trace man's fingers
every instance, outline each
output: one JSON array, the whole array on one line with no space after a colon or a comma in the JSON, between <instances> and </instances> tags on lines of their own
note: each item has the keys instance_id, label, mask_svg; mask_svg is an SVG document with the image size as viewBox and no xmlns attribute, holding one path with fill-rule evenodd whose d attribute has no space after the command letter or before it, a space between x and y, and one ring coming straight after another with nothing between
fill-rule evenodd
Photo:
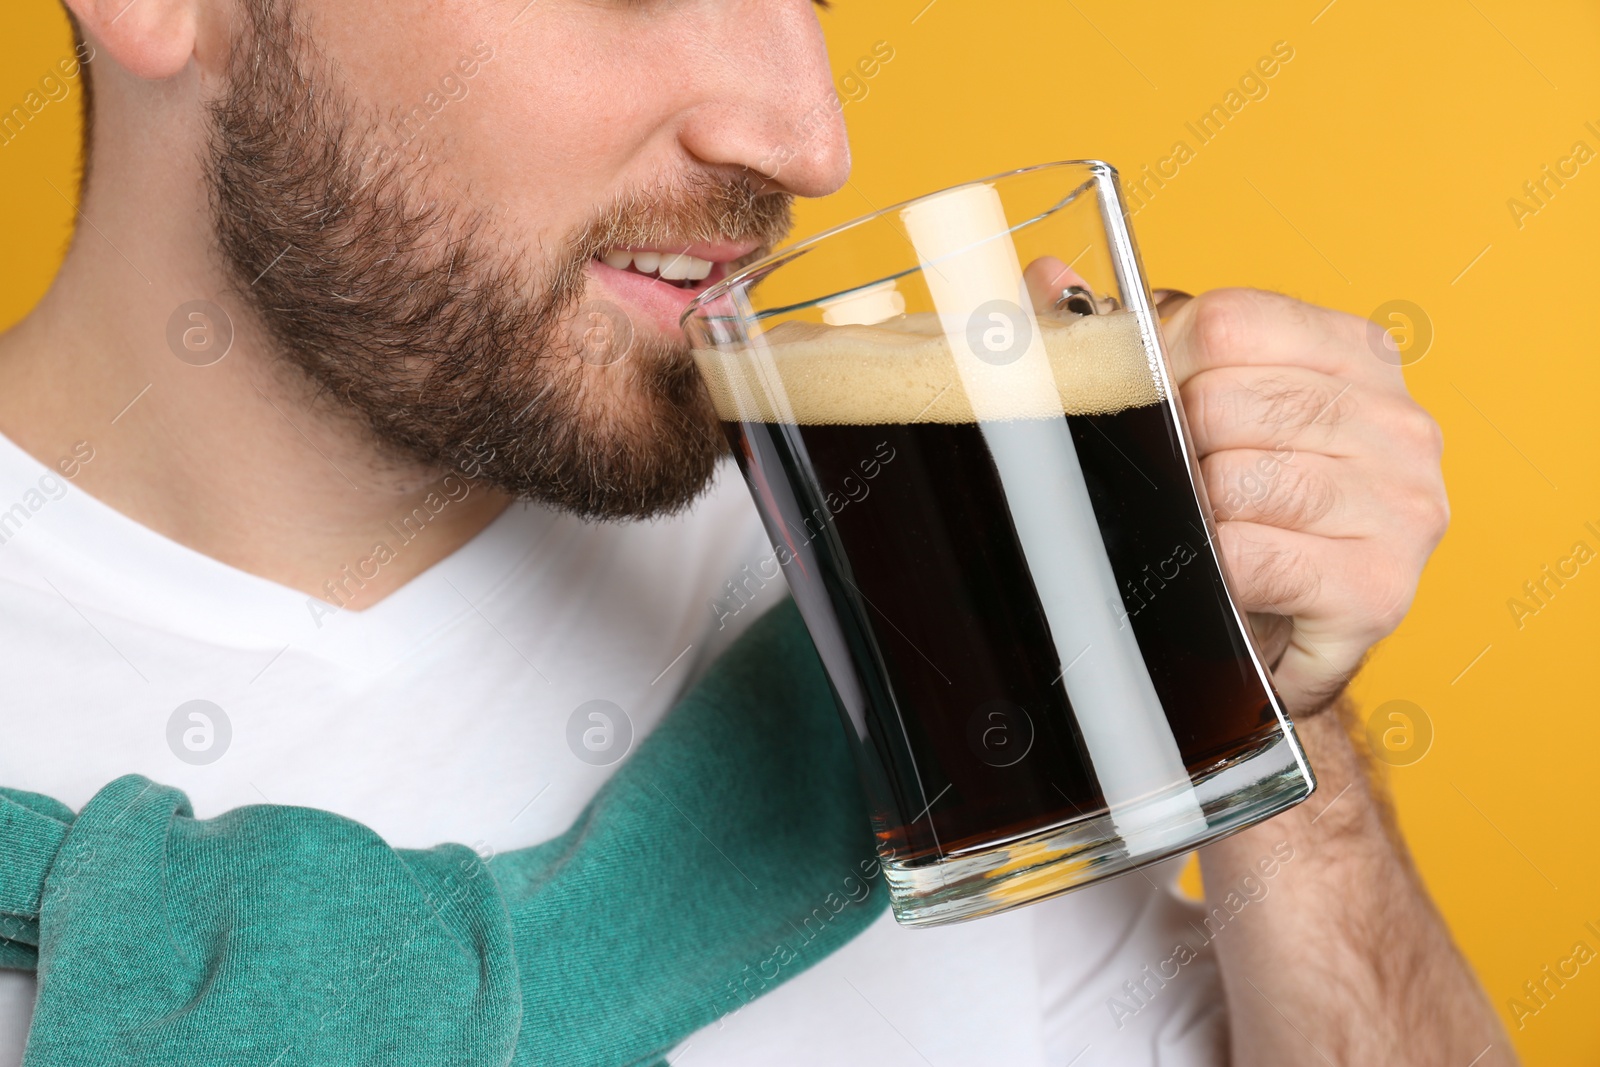
<instances>
[{"instance_id":1,"label":"man's fingers","mask_svg":"<svg viewBox=\"0 0 1600 1067\"><path fill-rule=\"evenodd\" d=\"M1180 307L1164 324L1163 333L1175 382L1181 384L1197 373L1220 365L1299 366L1329 374L1381 379L1398 377L1398 369L1377 358L1369 348L1369 332L1380 328L1354 316L1309 305L1280 294L1248 289L1220 289L1204 293Z\"/></svg>"},{"instance_id":2,"label":"man's fingers","mask_svg":"<svg viewBox=\"0 0 1600 1067\"><path fill-rule=\"evenodd\" d=\"M1236 605L1249 614L1263 654L1281 657L1273 668L1275 682L1291 708L1301 712L1316 707L1346 683L1368 646L1393 630L1409 607L1425 557L1442 534L1449 512L1438 476L1439 427L1409 396L1378 325L1266 291L1234 289L1209 292L1162 308L1162 335L1217 523L1215 541Z\"/></svg>"},{"instance_id":3,"label":"man's fingers","mask_svg":"<svg viewBox=\"0 0 1600 1067\"><path fill-rule=\"evenodd\" d=\"M1257 523L1235 521L1218 524L1216 540L1236 603L1246 611L1291 616L1324 607L1321 576L1325 553L1322 539Z\"/></svg>"},{"instance_id":4,"label":"man's fingers","mask_svg":"<svg viewBox=\"0 0 1600 1067\"><path fill-rule=\"evenodd\" d=\"M1366 479L1352 479L1348 464L1311 453L1276 452L1251 449L1234 449L1210 454L1199 462L1215 519L1219 522L1243 521L1336 538L1374 536L1381 533L1380 514L1366 493Z\"/></svg>"},{"instance_id":5,"label":"man's fingers","mask_svg":"<svg viewBox=\"0 0 1600 1067\"><path fill-rule=\"evenodd\" d=\"M1245 522L1225 522L1218 527L1217 541L1237 606L1249 613L1261 653L1272 665L1273 682L1292 714L1313 712L1342 689L1359 666L1367 648L1394 628L1409 606L1415 591L1417 566L1378 546L1359 540L1337 540ZM1287 616L1293 621L1286 636L1268 616Z\"/></svg>"},{"instance_id":6,"label":"man's fingers","mask_svg":"<svg viewBox=\"0 0 1600 1067\"><path fill-rule=\"evenodd\" d=\"M1218 524L1216 540L1237 606L1246 611L1294 616L1301 631L1339 634L1364 646L1391 632L1403 617L1415 593L1420 568L1409 553L1395 553L1382 540L1329 538L1252 522L1232 521Z\"/></svg>"},{"instance_id":7,"label":"man's fingers","mask_svg":"<svg viewBox=\"0 0 1600 1067\"><path fill-rule=\"evenodd\" d=\"M1312 450L1336 455L1349 453L1364 441L1367 436L1344 425L1360 415L1362 407L1382 406L1388 398L1379 399L1371 388L1318 372L1294 367L1218 367L1192 376L1179 390L1198 454L1237 448L1265 448L1283 451Z\"/></svg>"},{"instance_id":8,"label":"man's fingers","mask_svg":"<svg viewBox=\"0 0 1600 1067\"><path fill-rule=\"evenodd\" d=\"M1326 611L1339 592L1324 586L1325 547L1336 543L1323 538L1242 522L1229 522L1219 525L1217 539L1235 602L1247 612L1259 652L1272 671L1273 683L1291 714L1303 714L1315 710L1348 682L1370 640L1337 618L1309 617L1304 613L1313 606ZM1332 572L1329 581L1339 581L1338 572Z\"/></svg>"}]
</instances>

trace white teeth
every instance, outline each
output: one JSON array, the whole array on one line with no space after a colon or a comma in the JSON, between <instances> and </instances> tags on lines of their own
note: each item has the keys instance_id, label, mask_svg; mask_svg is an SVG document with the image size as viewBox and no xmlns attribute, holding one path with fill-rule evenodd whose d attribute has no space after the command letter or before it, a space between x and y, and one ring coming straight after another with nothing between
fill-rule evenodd
<instances>
[{"instance_id":1,"label":"white teeth","mask_svg":"<svg viewBox=\"0 0 1600 1067\"><path fill-rule=\"evenodd\" d=\"M636 271L645 274L657 274L662 280L677 281L701 281L708 277L714 265L711 261L683 254L618 249L608 252L601 257L601 261L614 269L625 270L631 265Z\"/></svg>"},{"instance_id":2,"label":"white teeth","mask_svg":"<svg viewBox=\"0 0 1600 1067\"><path fill-rule=\"evenodd\" d=\"M682 254L670 254L662 257L659 272L660 277L664 280L682 280L688 277L689 257Z\"/></svg>"}]
</instances>

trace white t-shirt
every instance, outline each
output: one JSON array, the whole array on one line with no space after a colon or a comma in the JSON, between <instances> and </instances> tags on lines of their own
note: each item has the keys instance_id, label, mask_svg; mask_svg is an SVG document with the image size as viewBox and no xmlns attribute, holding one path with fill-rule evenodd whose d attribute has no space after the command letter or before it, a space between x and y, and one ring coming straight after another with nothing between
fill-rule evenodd
<instances>
[{"instance_id":1,"label":"white t-shirt","mask_svg":"<svg viewBox=\"0 0 1600 1067\"><path fill-rule=\"evenodd\" d=\"M559 835L615 769L577 759L567 740L569 719L587 701L607 700L625 713L637 744L734 635L787 593L773 582L721 629L711 604L737 572L771 551L735 469L725 465L712 492L688 514L659 521L593 525L536 506L514 505L466 545L366 611L328 611L302 593L240 571L166 539L102 504L0 436L0 784L51 796L76 809L113 778L132 771L185 790L200 818L259 801L324 808L363 822L400 848L454 841L501 852ZM830 958L687 1040L671 1058L685 1067L856 1065L1213 1065L1225 1060L1221 988L1208 952L1159 987L1143 971L1170 958L1201 912L1171 892L1171 865L997 917L930 931L899 929L888 915ZM19 1063L34 991L32 976L0 970L0 1067Z\"/></svg>"}]
</instances>

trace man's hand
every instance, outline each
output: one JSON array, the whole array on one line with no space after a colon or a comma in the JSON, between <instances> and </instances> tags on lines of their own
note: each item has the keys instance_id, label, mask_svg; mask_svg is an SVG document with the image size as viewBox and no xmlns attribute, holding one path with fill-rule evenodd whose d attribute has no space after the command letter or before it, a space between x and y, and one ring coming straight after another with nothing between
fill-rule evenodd
<instances>
[{"instance_id":1,"label":"man's hand","mask_svg":"<svg viewBox=\"0 0 1600 1067\"><path fill-rule=\"evenodd\" d=\"M1209 908L1224 908L1228 896L1257 883L1263 858L1279 860L1269 896L1213 941L1227 1001L1233 1067L1388 1064L1493 1067L1516 1063L1509 1041L1412 867L1348 699L1327 711L1371 645L1394 629L1410 604L1422 567L1447 524L1438 427L1409 397L1376 325L1272 293L1234 289L1162 301L1165 337L1217 524L1217 540L1235 597L1254 622L1320 786L1312 801L1200 851Z\"/></svg>"},{"instance_id":2,"label":"man's hand","mask_svg":"<svg viewBox=\"0 0 1600 1067\"><path fill-rule=\"evenodd\" d=\"M1293 715L1305 715L1324 707L1342 690L1370 646L1393 630L1409 608L1424 563L1444 532L1449 514L1440 468L1441 434L1435 421L1409 397L1396 360L1386 362L1383 331L1370 321L1260 290L1228 289L1163 301L1164 337L1217 525L1217 543L1237 602L1250 613L1282 698Z\"/></svg>"}]
</instances>

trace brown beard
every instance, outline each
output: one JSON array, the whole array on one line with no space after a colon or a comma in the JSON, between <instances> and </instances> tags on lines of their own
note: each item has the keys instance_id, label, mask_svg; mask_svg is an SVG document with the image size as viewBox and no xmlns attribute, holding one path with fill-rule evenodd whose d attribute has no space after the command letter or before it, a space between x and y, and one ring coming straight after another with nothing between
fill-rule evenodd
<instances>
[{"instance_id":1,"label":"brown beard","mask_svg":"<svg viewBox=\"0 0 1600 1067\"><path fill-rule=\"evenodd\" d=\"M487 212L438 194L457 191L440 170L417 159L395 160L376 120L359 121L285 0L241 0L249 28L231 55L228 89L214 105L209 193L220 251L244 299L265 325L280 357L362 424L387 453L438 470L463 469L503 491L597 519L642 517L682 510L704 489L726 445L703 384L684 344L641 329L620 362L585 361L573 321L591 258L611 248L693 240L754 240L769 246L789 231L791 196L760 192L728 176L697 172L660 188L623 195L600 209L534 272L541 258L498 237Z\"/></svg>"}]
</instances>

